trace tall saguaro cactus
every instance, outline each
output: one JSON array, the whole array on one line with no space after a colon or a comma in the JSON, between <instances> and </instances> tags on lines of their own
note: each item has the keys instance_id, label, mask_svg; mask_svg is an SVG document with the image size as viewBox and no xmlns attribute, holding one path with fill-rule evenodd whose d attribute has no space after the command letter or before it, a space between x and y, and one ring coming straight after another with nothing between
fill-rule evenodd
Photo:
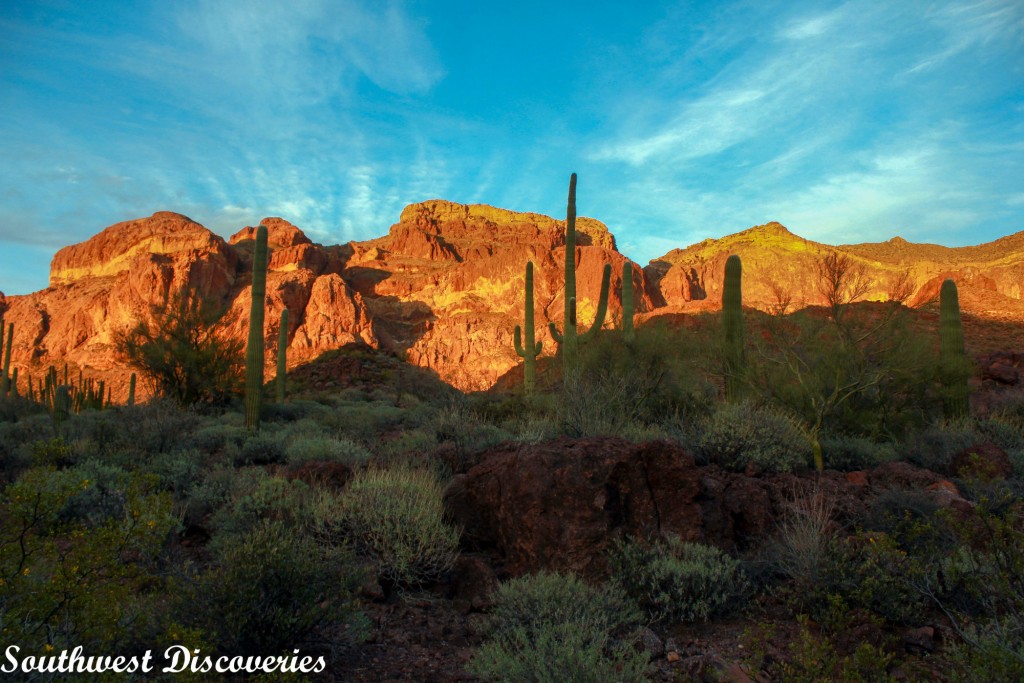
<instances>
[{"instance_id":1,"label":"tall saguaro cactus","mask_svg":"<svg viewBox=\"0 0 1024 683\"><path fill-rule=\"evenodd\" d=\"M257 229L253 263L252 294L249 328L246 355L246 379L245 384L246 426L251 431L258 431L264 373L264 322L266 287L268 230L263 224Z\"/></svg>"},{"instance_id":2,"label":"tall saguaro cactus","mask_svg":"<svg viewBox=\"0 0 1024 683\"><path fill-rule=\"evenodd\" d=\"M627 261L623 263L622 282L622 294L621 298L622 308L622 326L624 338L627 343L632 342L634 338L635 334L633 322L634 308L633 269L631 262Z\"/></svg>"},{"instance_id":3,"label":"tall saguaro cactus","mask_svg":"<svg viewBox=\"0 0 1024 683\"><path fill-rule=\"evenodd\" d=\"M6 397L9 392L11 384L10 367L14 330L14 324L13 322L8 325L7 332L6 347L4 347L2 337L0 337L0 348L4 348L2 375L0 379L0 396ZM0 319L0 327L2 327L2 319Z\"/></svg>"},{"instance_id":4,"label":"tall saguaro cactus","mask_svg":"<svg viewBox=\"0 0 1024 683\"><path fill-rule=\"evenodd\" d=\"M134 406L135 402L135 394L137 378L136 377L136 373L132 372L130 376L128 397L127 400L127 406Z\"/></svg>"},{"instance_id":5,"label":"tall saguaro cactus","mask_svg":"<svg viewBox=\"0 0 1024 683\"><path fill-rule=\"evenodd\" d=\"M947 418L965 417L969 412L968 365L964 349L964 342L957 287L953 280L948 279L943 282L940 291L940 319L939 324L940 340L939 376L943 391L943 403L944 413Z\"/></svg>"},{"instance_id":6,"label":"tall saguaro cactus","mask_svg":"<svg viewBox=\"0 0 1024 683\"><path fill-rule=\"evenodd\" d=\"M578 343L594 336L602 326L606 314L611 270L610 264L606 264L604 268L596 316L591 327L585 333L578 333L576 327L576 312L577 308L575 270L576 244L575 235L576 213L576 189L577 177L574 172L570 178L566 224L565 269L565 295L563 333L559 334L554 322L549 322L549 329L554 341L561 346L563 361L563 375L567 385L573 381L578 371Z\"/></svg>"},{"instance_id":7,"label":"tall saguaro cactus","mask_svg":"<svg viewBox=\"0 0 1024 683\"><path fill-rule=\"evenodd\" d=\"M283 403L285 399L286 388L287 355L288 333L288 309L284 308L281 313L277 352L277 370L275 379L276 395L276 399L278 403Z\"/></svg>"},{"instance_id":8,"label":"tall saguaro cactus","mask_svg":"<svg viewBox=\"0 0 1024 683\"><path fill-rule=\"evenodd\" d=\"M737 399L740 392L740 380L744 367L744 336L742 306L742 267L740 257L734 254L728 257L725 267L722 306L722 314L726 399L731 400Z\"/></svg>"},{"instance_id":9,"label":"tall saguaro cactus","mask_svg":"<svg viewBox=\"0 0 1024 683\"><path fill-rule=\"evenodd\" d=\"M514 333L514 344L517 354L524 359L524 392L528 395L533 394L535 387L535 358L541 354L542 342L535 340L533 273L533 263L529 261L526 265L525 278L525 314L524 327L516 326ZM525 346L523 343L525 331Z\"/></svg>"}]
</instances>

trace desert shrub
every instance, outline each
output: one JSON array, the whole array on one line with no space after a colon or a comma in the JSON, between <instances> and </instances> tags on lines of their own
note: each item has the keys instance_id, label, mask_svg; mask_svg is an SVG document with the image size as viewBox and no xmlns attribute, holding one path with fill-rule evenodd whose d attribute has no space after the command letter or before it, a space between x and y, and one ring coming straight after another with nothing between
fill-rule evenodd
<instances>
[{"instance_id":1,"label":"desert shrub","mask_svg":"<svg viewBox=\"0 0 1024 683\"><path fill-rule=\"evenodd\" d=\"M285 448L285 456L288 464L294 467L308 462L317 461L338 462L347 464L354 467L364 465L369 461L371 454L364 446L348 439L340 439L321 436L302 438L288 442Z\"/></svg>"},{"instance_id":2,"label":"desert shrub","mask_svg":"<svg viewBox=\"0 0 1024 683\"><path fill-rule=\"evenodd\" d=\"M249 465L263 465L284 463L286 459L285 450L280 435L264 430L249 436L242 445L233 463L238 466Z\"/></svg>"},{"instance_id":3,"label":"desert shrub","mask_svg":"<svg viewBox=\"0 0 1024 683\"><path fill-rule=\"evenodd\" d=\"M320 420L309 418L303 418L282 426L279 431L282 439L286 442L305 438L316 437L326 437L330 435L326 426Z\"/></svg>"},{"instance_id":4,"label":"desert shrub","mask_svg":"<svg viewBox=\"0 0 1024 683\"><path fill-rule=\"evenodd\" d=\"M919 591L913 586L922 576L934 570L902 549L891 536L867 533L833 541L831 552L831 560L826 573L824 586L829 594L838 596L850 606L866 608L893 623L916 626L922 623L927 605Z\"/></svg>"},{"instance_id":5,"label":"desert shrub","mask_svg":"<svg viewBox=\"0 0 1024 683\"><path fill-rule=\"evenodd\" d=\"M967 624L962 627L962 641L952 643L945 649L952 666L949 672L949 680L955 683L989 683L995 681L1024 681L1024 634L1018 617L997 617L991 620L975 624Z\"/></svg>"},{"instance_id":6,"label":"desert shrub","mask_svg":"<svg viewBox=\"0 0 1024 683\"><path fill-rule=\"evenodd\" d=\"M322 404L314 401L293 399L283 403L268 403L264 408L262 417L269 421L275 422L292 423L303 420L313 420L321 418L330 412L328 408Z\"/></svg>"},{"instance_id":7,"label":"desert shrub","mask_svg":"<svg viewBox=\"0 0 1024 683\"><path fill-rule=\"evenodd\" d=\"M160 454L169 452L184 445L185 437L193 432L198 424L198 417L195 412L181 408L172 401L155 399L146 403L133 406L116 408L119 426L118 435L126 440L133 453Z\"/></svg>"},{"instance_id":8,"label":"desert shrub","mask_svg":"<svg viewBox=\"0 0 1024 683\"><path fill-rule=\"evenodd\" d=\"M796 595L807 595L822 584L831 559L831 542L835 534L835 502L820 491L813 489L808 491L797 491L790 499L778 523L778 530L766 551L769 562L776 573L794 583Z\"/></svg>"},{"instance_id":9,"label":"desert shrub","mask_svg":"<svg viewBox=\"0 0 1024 683\"><path fill-rule=\"evenodd\" d=\"M864 529L871 532L880 532L891 538L901 549L920 557L937 558L945 555L956 546L957 540L953 531L940 513L941 506L929 492L919 490L887 489L872 500L863 523Z\"/></svg>"},{"instance_id":10,"label":"desert shrub","mask_svg":"<svg viewBox=\"0 0 1024 683\"><path fill-rule=\"evenodd\" d=\"M31 459L33 466L52 467L59 469L67 468L75 464L76 460L72 449L61 436L46 440L38 440L32 443L30 447L32 455Z\"/></svg>"},{"instance_id":11,"label":"desert shrub","mask_svg":"<svg viewBox=\"0 0 1024 683\"><path fill-rule=\"evenodd\" d=\"M310 489L304 482L267 475L261 468L247 468L245 477L232 477L229 494L220 507L211 517L210 524L218 533L213 542L218 543L228 536L238 536L252 530L263 520L281 521L287 528L300 529L305 525L312 496Z\"/></svg>"},{"instance_id":12,"label":"desert shrub","mask_svg":"<svg viewBox=\"0 0 1024 683\"><path fill-rule=\"evenodd\" d=\"M160 488L171 492L176 502L184 502L190 493L201 480L203 467L206 456L197 449L182 449L153 460L147 465L146 470L152 473L158 478Z\"/></svg>"},{"instance_id":13,"label":"desert shrub","mask_svg":"<svg viewBox=\"0 0 1024 683\"><path fill-rule=\"evenodd\" d=\"M179 606L181 622L196 625L214 639L221 652L232 655L270 655L288 653L305 645L335 641L340 633L354 634L361 620L355 595L365 576L351 551L343 545L324 546L276 521L264 520L242 535L230 539L218 548L213 566L199 577L193 591L189 592ZM338 628L346 624L351 628Z\"/></svg>"},{"instance_id":14,"label":"desert shrub","mask_svg":"<svg viewBox=\"0 0 1024 683\"><path fill-rule=\"evenodd\" d=\"M322 421L329 433L342 438L347 438L367 445L376 443L381 434L399 430L405 425L406 411L384 402L370 402L361 401L341 403L323 417Z\"/></svg>"},{"instance_id":15,"label":"desert shrub","mask_svg":"<svg viewBox=\"0 0 1024 683\"><path fill-rule=\"evenodd\" d=\"M622 436L625 429L634 429L637 424L652 424L674 413L697 414L708 394L700 379L697 365L702 353L702 346L688 330L670 330L660 325L639 327L632 342L626 343L620 331L606 331L580 347L580 373L568 384L564 384L559 409L563 432L571 436L608 435Z\"/></svg>"},{"instance_id":16,"label":"desert shrub","mask_svg":"<svg viewBox=\"0 0 1024 683\"><path fill-rule=\"evenodd\" d=\"M610 557L614 580L641 608L652 621L666 623L704 621L735 606L739 597L745 590L746 582L738 562L716 547L684 542L673 536L668 541L650 544L633 541L618 543Z\"/></svg>"},{"instance_id":17,"label":"desert shrub","mask_svg":"<svg viewBox=\"0 0 1024 683\"><path fill-rule=\"evenodd\" d=\"M189 435L186 443L188 447L194 448L212 456L227 456L232 459L237 455L248 436L248 432L244 425L228 425L218 421L205 423Z\"/></svg>"},{"instance_id":18,"label":"desert shrub","mask_svg":"<svg viewBox=\"0 0 1024 683\"><path fill-rule=\"evenodd\" d=\"M820 439L824 461L829 468L844 471L871 469L881 464L897 460L898 456L895 446L890 443L880 443L864 436L836 435L829 434Z\"/></svg>"},{"instance_id":19,"label":"desert shrub","mask_svg":"<svg viewBox=\"0 0 1024 683\"><path fill-rule=\"evenodd\" d=\"M749 465L766 472L790 472L805 466L811 460L811 449L808 439L795 421L788 416L768 406L759 406L751 402L721 403L703 424L698 444L700 455L707 461L735 471L742 471Z\"/></svg>"},{"instance_id":20,"label":"desert shrub","mask_svg":"<svg viewBox=\"0 0 1024 683\"><path fill-rule=\"evenodd\" d=\"M955 664L952 679L961 681L1020 680L1024 672L1024 514L1020 506L997 505L995 509L985 501L974 508L970 517L952 522L959 541L957 548L941 565L941 571L919 577L914 586L932 602L941 607L950 620L962 642L951 647L951 658Z\"/></svg>"},{"instance_id":21,"label":"desert shrub","mask_svg":"<svg viewBox=\"0 0 1024 683\"><path fill-rule=\"evenodd\" d=\"M222 319L224 311L217 303L194 290L182 289L169 298L163 307L152 307L152 323L142 319L132 328L116 332L113 341L117 353L151 383L157 394L184 406L191 406L202 403L221 403L238 390L244 357L242 340L223 336L216 331L216 324L228 322Z\"/></svg>"},{"instance_id":22,"label":"desert shrub","mask_svg":"<svg viewBox=\"0 0 1024 683\"><path fill-rule=\"evenodd\" d=\"M0 493L0 615L5 641L20 644L25 652L42 652L45 644L58 651L79 646L91 651L115 650L120 644L130 640L139 607L133 597L160 584L156 563L168 535L177 525L169 494L154 492L151 478L95 464L59 470L43 467L31 468Z\"/></svg>"},{"instance_id":23,"label":"desert shrub","mask_svg":"<svg viewBox=\"0 0 1024 683\"><path fill-rule=\"evenodd\" d=\"M435 474L428 470L399 465L387 470L372 468L357 473L340 496L328 491L321 492L312 513L317 532L332 542L351 539L358 550L374 561L380 580L395 585L414 585L437 579L452 566L458 553L459 530L446 523L442 500L443 490Z\"/></svg>"},{"instance_id":24,"label":"desert shrub","mask_svg":"<svg viewBox=\"0 0 1024 683\"><path fill-rule=\"evenodd\" d=\"M889 673L895 664L894 644L891 638L885 638L882 643L861 642L848 654L842 654L836 644L842 640L841 630L877 632L881 626L876 619L868 619L866 623L861 623L850 613L846 613L840 623L830 623L827 628L814 625L806 614L797 615L798 633L785 647L784 656L767 656L767 644L771 639L771 627L762 626L746 633L744 639L753 655L746 660L751 669L762 672L768 679L796 683L817 683L824 681L839 683L894 683L907 678L899 678ZM908 680L925 680L925 678L911 677Z\"/></svg>"},{"instance_id":25,"label":"desert shrub","mask_svg":"<svg viewBox=\"0 0 1024 683\"><path fill-rule=\"evenodd\" d=\"M385 463L406 458L417 458L436 449L438 444L435 430L431 428L419 428L402 432L394 437L381 441L376 450Z\"/></svg>"},{"instance_id":26,"label":"desert shrub","mask_svg":"<svg viewBox=\"0 0 1024 683\"><path fill-rule=\"evenodd\" d=\"M461 458L461 462L453 463L455 471L464 471L463 463L472 455L511 439L511 434L500 427L488 422L469 405L465 403L451 402L437 412L433 422L437 444L452 443L456 454Z\"/></svg>"},{"instance_id":27,"label":"desert shrub","mask_svg":"<svg viewBox=\"0 0 1024 683\"><path fill-rule=\"evenodd\" d=\"M984 440L979 434L970 420L944 420L936 422L913 434L907 439L904 449L904 455L911 462L921 467L935 471L947 471L953 455Z\"/></svg>"},{"instance_id":28,"label":"desert shrub","mask_svg":"<svg viewBox=\"0 0 1024 683\"><path fill-rule=\"evenodd\" d=\"M474 675L488 681L552 683L563 681L594 683L609 681L643 681L649 655L635 649L622 638L639 620L639 613L618 589L590 587L576 576L542 572L509 581L499 587L487 627L487 639L474 656L469 668Z\"/></svg>"},{"instance_id":29,"label":"desert shrub","mask_svg":"<svg viewBox=\"0 0 1024 683\"><path fill-rule=\"evenodd\" d=\"M53 437L53 431L52 422L49 416L44 414L37 414L13 421L0 421L0 480L10 482L23 470L32 464L32 456L31 445L36 441Z\"/></svg>"},{"instance_id":30,"label":"desert shrub","mask_svg":"<svg viewBox=\"0 0 1024 683\"><path fill-rule=\"evenodd\" d=\"M122 426L112 410L86 410L70 418L64 423L62 434L67 442L76 444L75 451L78 458L109 457L112 451L125 447L127 440L121 432Z\"/></svg>"}]
</instances>

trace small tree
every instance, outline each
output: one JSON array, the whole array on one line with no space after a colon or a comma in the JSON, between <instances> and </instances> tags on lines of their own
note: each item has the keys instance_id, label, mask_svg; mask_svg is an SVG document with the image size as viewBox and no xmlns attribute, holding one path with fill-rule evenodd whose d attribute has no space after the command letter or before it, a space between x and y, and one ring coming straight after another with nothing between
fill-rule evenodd
<instances>
[{"instance_id":1,"label":"small tree","mask_svg":"<svg viewBox=\"0 0 1024 683\"><path fill-rule=\"evenodd\" d=\"M904 304L912 289L906 277L889 282L887 302L858 308L852 305L868 294L874 285L862 267L845 254L829 251L814 263L817 288L825 303L828 315L824 317L803 310L784 320L779 317L768 321L768 329L756 345L761 363L756 381L765 395L779 402L804 420L817 469L824 468L819 436L829 423L835 424L843 413L847 413L846 423L856 423L860 432L885 431L893 416L901 414L897 406L910 404L914 397L909 387L923 371L928 358L915 343L903 320Z\"/></svg>"},{"instance_id":2,"label":"small tree","mask_svg":"<svg viewBox=\"0 0 1024 683\"><path fill-rule=\"evenodd\" d=\"M238 392L244 356L241 341L221 335L214 325L223 318L223 308L202 298L193 290L181 290L172 296L163 308L155 307L153 311L153 324L141 320L135 326L115 335L115 348L125 362L149 380L156 394L167 397L184 406L219 402Z\"/></svg>"}]
</instances>

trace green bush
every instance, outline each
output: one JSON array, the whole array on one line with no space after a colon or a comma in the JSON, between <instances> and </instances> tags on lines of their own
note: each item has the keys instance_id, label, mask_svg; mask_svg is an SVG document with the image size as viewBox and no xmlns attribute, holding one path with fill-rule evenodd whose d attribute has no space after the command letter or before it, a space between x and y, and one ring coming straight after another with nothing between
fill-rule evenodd
<instances>
[{"instance_id":1,"label":"green bush","mask_svg":"<svg viewBox=\"0 0 1024 683\"><path fill-rule=\"evenodd\" d=\"M454 445L457 454L464 459L469 456L511 439L511 434L499 427L486 421L469 404L453 402L438 411L434 418L434 425L437 443L442 444L448 442Z\"/></svg>"},{"instance_id":2,"label":"green bush","mask_svg":"<svg viewBox=\"0 0 1024 683\"><path fill-rule=\"evenodd\" d=\"M202 469L206 456L196 449L183 449L154 460L145 467L150 472L159 477L160 487L172 493L176 502L184 502L192 491L201 481Z\"/></svg>"},{"instance_id":3,"label":"green bush","mask_svg":"<svg viewBox=\"0 0 1024 683\"><path fill-rule=\"evenodd\" d=\"M591 588L576 576L543 572L509 581L499 587L487 629L487 641L479 648L469 667L470 672L486 681L553 683L565 681L580 683L603 683L607 681L639 682L646 680L644 673L648 663L648 653L637 651L628 641L629 631L638 623L640 616L635 607L616 588Z\"/></svg>"},{"instance_id":4,"label":"green bush","mask_svg":"<svg viewBox=\"0 0 1024 683\"><path fill-rule=\"evenodd\" d=\"M980 442L984 439L977 431L973 422L969 420L943 420L932 424L923 430L915 433L908 438L904 448L905 457L911 462L921 467L934 471L947 471L953 455Z\"/></svg>"},{"instance_id":5,"label":"green bush","mask_svg":"<svg viewBox=\"0 0 1024 683\"><path fill-rule=\"evenodd\" d=\"M620 542L614 548L611 559L614 580L643 610L651 621L666 623L705 621L734 607L746 588L746 582L738 562L716 547L684 542L673 536L667 542L645 543L634 541Z\"/></svg>"},{"instance_id":6,"label":"green bush","mask_svg":"<svg viewBox=\"0 0 1024 683\"><path fill-rule=\"evenodd\" d=\"M705 354L698 336L687 330L670 330L660 325L639 327L632 342L626 343L620 330L604 332L580 347L581 371L572 385L563 387L563 399L559 408L564 432L571 436L610 435L625 436L627 431L635 432L636 426L656 423L674 414L699 415L711 389L700 382L699 365Z\"/></svg>"},{"instance_id":7,"label":"green bush","mask_svg":"<svg viewBox=\"0 0 1024 683\"><path fill-rule=\"evenodd\" d=\"M280 464L285 462L286 458L284 446L279 435L265 431L250 435L245 441L235 459L235 465L257 465Z\"/></svg>"},{"instance_id":8,"label":"green bush","mask_svg":"<svg viewBox=\"0 0 1024 683\"><path fill-rule=\"evenodd\" d=\"M353 541L357 549L373 560L377 568L379 578L386 583L400 585L414 585L438 579L451 567L458 554L459 530L446 523L442 500L443 490L435 474L428 470L399 465L387 470L372 468L357 473L340 496L332 492L322 491L312 513L317 531L329 540L336 542L349 538Z\"/></svg>"},{"instance_id":9,"label":"green bush","mask_svg":"<svg viewBox=\"0 0 1024 683\"><path fill-rule=\"evenodd\" d=\"M254 529L263 520L280 521L290 529L297 530L305 526L313 495L305 482L267 475L260 467L240 471L229 480L230 492L220 508L211 518L210 524L218 533L214 541L219 543L224 535L238 536ZM243 476L237 475L245 471Z\"/></svg>"},{"instance_id":10,"label":"green bush","mask_svg":"<svg viewBox=\"0 0 1024 683\"><path fill-rule=\"evenodd\" d=\"M743 471L749 464L765 472L790 472L803 467L811 460L812 453L809 441L800 427L792 418L768 406L759 406L749 402L721 403L709 418L704 421L698 443L699 452L706 461L734 471Z\"/></svg>"},{"instance_id":11,"label":"green bush","mask_svg":"<svg viewBox=\"0 0 1024 683\"><path fill-rule=\"evenodd\" d=\"M131 640L139 611L139 597L162 584L157 562L167 537L177 526L169 494L155 492L151 478L96 464L60 470L42 467L30 469L0 493L0 618L5 642L20 644L26 652L41 652L47 644L57 651L81 646L87 651L110 651Z\"/></svg>"},{"instance_id":12,"label":"green bush","mask_svg":"<svg viewBox=\"0 0 1024 683\"><path fill-rule=\"evenodd\" d=\"M204 424L190 435L187 441L187 445L212 456L225 456L229 459L235 459L248 436L248 431L243 424L239 425L231 425L216 421L211 421Z\"/></svg>"},{"instance_id":13,"label":"green bush","mask_svg":"<svg viewBox=\"0 0 1024 683\"><path fill-rule=\"evenodd\" d=\"M0 481L12 482L22 470L31 466L33 458L32 444L37 441L53 438L52 418L45 414L29 416L12 422L0 422Z\"/></svg>"},{"instance_id":14,"label":"green bush","mask_svg":"<svg viewBox=\"0 0 1024 683\"><path fill-rule=\"evenodd\" d=\"M843 471L849 471L871 469L884 463L897 460L899 456L894 445L890 443L879 443L866 437L842 435L825 435L820 440L824 461L828 468Z\"/></svg>"},{"instance_id":15,"label":"green bush","mask_svg":"<svg viewBox=\"0 0 1024 683\"><path fill-rule=\"evenodd\" d=\"M212 636L223 654L267 656L291 652L295 648L327 642L336 645L338 634L345 633L351 638L359 632L363 620L357 610L356 592L365 578L353 554L344 545L324 546L276 521L263 521L242 536L231 539L220 547L214 565L200 576L194 589L179 605L181 622L194 624Z\"/></svg>"},{"instance_id":16,"label":"green bush","mask_svg":"<svg viewBox=\"0 0 1024 683\"><path fill-rule=\"evenodd\" d=\"M362 445L348 439L340 439L323 436L311 436L287 442L285 449L285 456L290 466L296 467L308 462L318 461L339 462L355 467L366 465L371 456L370 452Z\"/></svg>"}]
</instances>

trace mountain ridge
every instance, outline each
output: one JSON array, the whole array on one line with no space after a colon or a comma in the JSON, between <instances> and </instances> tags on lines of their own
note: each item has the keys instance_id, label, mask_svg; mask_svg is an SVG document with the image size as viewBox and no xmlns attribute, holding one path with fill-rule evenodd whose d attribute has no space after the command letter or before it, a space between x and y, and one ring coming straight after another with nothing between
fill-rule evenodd
<instances>
[{"instance_id":1,"label":"mountain ridge","mask_svg":"<svg viewBox=\"0 0 1024 683\"><path fill-rule=\"evenodd\" d=\"M512 329L523 320L525 263L534 261L537 328L542 331L549 320L562 324L565 221L543 215L435 199L408 205L384 236L327 247L316 243L284 218L268 217L270 255L267 285L267 375L272 377L281 309L289 308L288 353L291 368L325 352L355 341L394 352L412 363L435 370L442 379L463 390L486 389L520 362L512 347ZM636 310L641 319L719 308L725 258L737 252L744 263L744 304L770 311L783 293L794 307L821 303L814 276L814 261L830 250L848 255L874 283L866 298L885 298L886 291L903 272L910 279L910 305L921 306L934 298L943 279L950 277L959 283L963 311L983 317L1024 322L1024 231L971 247L942 247L894 238L884 242L833 246L804 239L775 221L671 251L642 267L618 252L613 232L598 219L580 217L577 222L577 281L580 324L593 320L603 266L613 265L607 327L620 320L622 264L631 263L637 280ZM36 375L40 367L69 362L109 378L117 396L128 377L112 350L113 334L136 320L148 318L175 291L187 286L216 301L232 314L223 332L244 339L248 323L254 227L243 227L226 240L183 214L161 210L148 217L116 223L84 241L58 250L51 263L49 288L25 295L0 296L7 320L16 323L13 363ZM545 354L556 346L543 330Z\"/></svg>"}]
</instances>

